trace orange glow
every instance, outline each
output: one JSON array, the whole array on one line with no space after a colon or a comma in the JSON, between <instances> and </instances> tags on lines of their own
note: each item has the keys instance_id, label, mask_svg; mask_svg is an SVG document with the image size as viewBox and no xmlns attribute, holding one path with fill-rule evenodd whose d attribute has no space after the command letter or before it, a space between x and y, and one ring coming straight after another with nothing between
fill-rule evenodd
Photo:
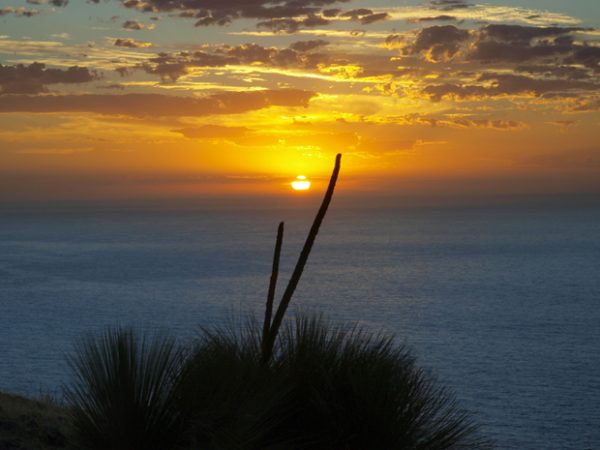
<instances>
[{"instance_id":1,"label":"orange glow","mask_svg":"<svg viewBox=\"0 0 600 450\"><path fill-rule=\"evenodd\" d=\"M578 8L561 7L559 11L528 9L518 6L487 6L452 12L458 22L450 26L431 26L432 10L419 5L383 8L368 17L357 13L357 7L378 2L356 0L346 9L342 0L312 1L311 16L325 18L324 4L339 3L341 10L325 29L298 22L298 8L272 8L274 29L263 28L264 18L251 7L241 6L233 14L225 2L210 2L209 15L196 25L208 25L212 12L233 23L231 28L198 26L188 39L172 40L193 20L176 18L197 12L191 5L202 2L107 2L102 8L85 6L91 21L119 14L119 6L152 5L170 17L157 28L141 10L133 23L140 32L116 37L118 22L86 33L79 28L80 8L51 8L67 1L27 0L40 10L7 8L0 35L0 69L16 76L0 77L0 204L28 200L52 200L254 197L257 201L268 196L301 199L324 189L336 154L344 154L341 193L385 199L424 193L445 197L450 190L461 195L582 193L586 195L600 193L600 159L596 144L600 119L600 93L594 56L580 50L598 46L598 18L572 16ZM492 22L528 36L548 36L548 40L513 41L520 58L506 57L508 41L482 23ZM51 38L24 36L24 21L39 24ZM358 18L362 31L350 31ZM260 0L261 5L290 3ZM492 3L529 3L519 0Z\"/></svg>"}]
</instances>

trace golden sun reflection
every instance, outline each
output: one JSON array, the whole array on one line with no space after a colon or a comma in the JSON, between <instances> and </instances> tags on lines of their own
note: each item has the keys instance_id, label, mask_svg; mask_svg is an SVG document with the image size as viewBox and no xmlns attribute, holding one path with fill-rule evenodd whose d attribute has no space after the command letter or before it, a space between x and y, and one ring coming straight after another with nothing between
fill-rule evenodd
<instances>
[{"instance_id":1,"label":"golden sun reflection","mask_svg":"<svg viewBox=\"0 0 600 450\"><path fill-rule=\"evenodd\" d=\"M309 189L311 185L311 182L306 179L306 176L302 175L298 175L295 180L291 182L291 185L294 190L299 191L304 191Z\"/></svg>"}]
</instances>

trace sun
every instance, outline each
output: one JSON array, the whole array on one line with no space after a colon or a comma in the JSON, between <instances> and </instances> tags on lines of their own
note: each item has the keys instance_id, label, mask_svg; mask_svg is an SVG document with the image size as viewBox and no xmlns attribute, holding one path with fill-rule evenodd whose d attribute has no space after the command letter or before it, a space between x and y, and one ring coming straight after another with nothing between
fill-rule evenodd
<instances>
[{"instance_id":1,"label":"sun","mask_svg":"<svg viewBox=\"0 0 600 450\"><path fill-rule=\"evenodd\" d=\"M291 186L294 190L299 191L304 191L309 189L311 185L311 182L307 180L306 176L302 175L298 175L295 180L291 182Z\"/></svg>"}]
</instances>

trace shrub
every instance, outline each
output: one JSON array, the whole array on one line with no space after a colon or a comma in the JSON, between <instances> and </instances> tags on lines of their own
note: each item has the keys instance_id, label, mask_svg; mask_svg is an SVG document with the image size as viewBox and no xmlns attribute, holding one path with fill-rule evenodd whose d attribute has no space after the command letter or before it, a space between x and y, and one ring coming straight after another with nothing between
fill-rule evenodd
<instances>
[{"instance_id":1,"label":"shrub","mask_svg":"<svg viewBox=\"0 0 600 450\"><path fill-rule=\"evenodd\" d=\"M186 421L176 406L177 383L184 357L172 338L160 335L139 337L132 329L112 329L97 338L90 336L81 342L70 362L76 377L74 384L66 389L66 395L72 407L74 433L79 445L86 449L109 450L168 450L174 448L184 435Z\"/></svg>"},{"instance_id":2,"label":"shrub","mask_svg":"<svg viewBox=\"0 0 600 450\"><path fill-rule=\"evenodd\" d=\"M282 419L278 416L285 409L286 395L289 390L269 367L260 362L261 353L259 329L253 323L245 328L233 328L203 331L189 360L181 382L181 407L191 419L194 449L269 449L276 443L283 443L275 431Z\"/></svg>"},{"instance_id":3,"label":"shrub","mask_svg":"<svg viewBox=\"0 0 600 450\"><path fill-rule=\"evenodd\" d=\"M245 327L241 332L219 330L203 334L187 371L188 382L181 384L186 392L179 397L187 400L187 413L195 418L194 425L197 449L291 449L322 450L471 449L487 447L486 443L478 438L477 430L464 411L457 407L452 396L416 365L415 360L405 348L396 346L391 338L366 332L356 327L333 326L320 316L299 315L293 323L287 322L268 364L261 363L260 334L256 326Z\"/></svg>"},{"instance_id":4,"label":"shrub","mask_svg":"<svg viewBox=\"0 0 600 450\"><path fill-rule=\"evenodd\" d=\"M409 449L461 449L486 447L485 442L477 438L476 428L465 412L456 406L453 396L434 382L432 378L416 365L414 357L403 347L394 345L392 338L363 331L359 328L334 326L319 316L300 315L293 326L288 325L283 334L274 363L274 370L280 371L293 390L293 407L287 409L295 411L284 431L305 440L302 448L339 450L362 449L380 450Z\"/></svg>"}]
</instances>

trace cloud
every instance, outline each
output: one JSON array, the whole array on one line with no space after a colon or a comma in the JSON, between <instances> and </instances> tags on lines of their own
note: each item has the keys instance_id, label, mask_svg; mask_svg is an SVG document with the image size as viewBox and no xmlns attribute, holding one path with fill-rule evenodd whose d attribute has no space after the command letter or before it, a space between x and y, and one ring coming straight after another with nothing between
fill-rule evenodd
<instances>
[{"instance_id":1,"label":"cloud","mask_svg":"<svg viewBox=\"0 0 600 450\"><path fill-rule=\"evenodd\" d=\"M188 68L192 65L189 61L188 54L184 53L177 55L171 55L164 53L160 53L155 57L151 58L149 62L141 64L140 66L146 73L160 76L163 80L170 79L171 81L175 81L184 75L188 73ZM220 62L222 58L218 57L219 65L223 65ZM196 55L204 52L195 52Z\"/></svg>"},{"instance_id":2,"label":"cloud","mask_svg":"<svg viewBox=\"0 0 600 450\"><path fill-rule=\"evenodd\" d=\"M460 50L463 43L469 39L470 35L469 31L460 29L452 25L447 25L443 26L434 26L422 29L418 33L414 44L405 48L404 53L410 55L423 54L428 61L435 62L448 61L454 57Z\"/></svg>"},{"instance_id":3,"label":"cloud","mask_svg":"<svg viewBox=\"0 0 600 450\"><path fill-rule=\"evenodd\" d=\"M126 20L122 25L123 29L136 30L141 30L146 29L150 30L154 29L156 25L154 24L146 24L142 22L135 20Z\"/></svg>"},{"instance_id":4,"label":"cloud","mask_svg":"<svg viewBox=\"0 0 600 450\"><path fill-rule=\"evenodd\" d=\"M585 45L575 46L572 55L565 59L565 62L569 64L581 64L589 68L595 69L596 73L600 72L600 47Z\"/></svg>"},{"instance_id":5,"label":"cloud","mask_svg":"<svg viewBox=\"0 0 600 450\"><path fill-rule=\"evenodd\" d=\"M567 133L571 127L575 126L577 123L576 121L568 120L556 120L554 121L550 121L546 122L546 123L555 127L558 127L562 133Z\"/></svg>"},{"instance_id":6,"label":"cloud","mask_svg":"<svg viewBox=\"0 0 600 450\"><path fill-rule=\"evenodd\" d=\"M403 49L409 46L408 42L405 36L398 34L394 34L387 36L384 42L383 46L388 49L392 50L393 49ZM408 48L406 53L410 54L413 48Z\"/></svg>"},{"instance_id":7,"label":"cloud","mask_svg":"<svg viewBox=\"0 0 600 450\"><path fill-rule=\"evenodd\" d=\"M584 113L600 111L600 97L587 97L585 98L578 98L572 103L566 105L566 111L570 113Z\"/></svg>"},{"instance_id":8,"label":"cloud","mask_svg":"<svg viewBox=\"0 0 600 450\"><path fill-rule=\"evenodd\" d=\"M113 83L111 84L102 86L98 86L98 89L117 90L124 90L125 88L126 87L122 84L118 83Z\"/></svg>"},{"instance_id":9,"label":"cloud","mask_svg":"<svg viewBox=\"0 0 600 450\"><path fill-rule=\"evenodd\" d=\"M472 60L477 60L495 63L502 61L521 63L543 58L548 58L566 54L572 50L572 46L568 43L562 44L549 43L545 42L538 45L531 45L528 43L516 43L492 41L483 41L477 43L473 50L469 53L468 58Z\"/></svg>"},{"instance_id":10,"label":"cloud","mask_svg":"<svg viewBox=\"0 0 600 450\"><path fill-rule=\"evenodd\" d=\"M570 66L558 65L553 64L551 65L523 65L515 67L515 72L522 72L536 75L540 75L545 77L562 78L576 80L590 78L589 71L583 68Z\"/></svg>"},{"instance_id":11,"label":"cloud","mask_svg":"<svg viewBox=\"0 0 600 450\"><path fill-rule=\"evenodd\" d=\"M41 63L33 63L29 65L20 64L12 66L4 66L0 64L0 95L11 94L34 94L47 92L47 85L62 83L68 84L90 82L97 78L97 74L84 67L74 66L64 69L46 68L46 65Z\"/></svg>"},{"instance_id":12,"label":"cloud","mask_svg":"<svg viewBox=\"0 0 600 450\"><path fill-rule=\"evenodd\" d=\"M432 0L430 3L432 9L436 9L446 11L451 11L459 9L465 9L474 6L462 0Z\"/></svg>"},{"instance_id":13,"label":"cloud","mask_svg":"<svg viewBox=\"0 0 600 450\"><path fill-rule=\"evenodd\" d=\"M336 62L340 65L346 64L348 60L336 59L328 55L312 51L318 48L326 46L329 42L322 40L293 42L289 48L264 47L257 44L245 44L233 46L223 45L201 51L189 52L182 52L175 54L161 53L139 66L147 73L160 76L162 79L175 81L188 73L192 67L219 67L241 65L259 65L271 67L313 69Z\"/></svg>"},{"instance_id":14,"label":"cloud","mask_svg":"<svg viewBox=\"0 0 600 450\"><path fill-rule=\"evenodd\" d=\"M492 63L524 63L530 66L544 65L548 68L544 71L538 67L537 73L544 73L555 76L566 76L570 78L583 78L591 76L584 68L591 69L596 73L600 73L600 48L577 38L576 33L587 30L581 28L567 27L536 27L512 25L490 25L481 29L476 40L473 44L467 55L468 60Z\"/></svg>"},{"instance_id":15,"label":"cloud","mask_svg":"<svg viewBox=\"0 0 600 450\"><path fill-rule=\"evenodd\" d=\"M310 40L306 41L299 41L291 44L289 48L298 52L307 52L323 46L329 45L329 42L325 40Z\"/></svg>"},{"instance_id":16,"label":"cloud","mask_svg":"<svg viewBox=\"0 0 600 450\"><path fill-rule=\"evenodd\" d=\"M156 94L94 95L46 95L42 96L20 95L5 95L0 103L0 112L23 112L40 113L63 112L86 112L111 115L124 115L141 117L182 116L204 116L220 114L236 114L275 106L292 107L306 107L311 99L317 94L313 92L294 89L284 89L247 92L234 92L217 94L201 98L171 96Z\"/></svg>"},{"instance_id":17,"label":"cloud","mask_svg":"<svg viewBox=\"0 0 600 450\"><path fill-rule=\"evenodd\" d=\"M373 23L387 19L391 16L385 12L379 13L374 13L372 10L364 8L360 8L347 11L340 14L339 13L339 17L346 18L350 20L356 21L360 21L364 25Z\"/></svg>"},{"instance_id":18,"label":"cloud","mask_svg":"<svg viewBox=\"0 0 600 450\"><path fill-rule=\"evenodd\" d=\"M460 128L482 128L498 130L520 130L526 128L526 124L522 122L513 120L501 120L462 118L453 118L451 119L443 119L437 122L435 125L445 125Z\"/></svg>"},{"instance_id":19,"label":"cloud","mask_svg":"<svg viewBox=\"0 0 600 450\"><path fill-rule=\"evenodd\" d=\"M366 25L370 24L389 19L391 17L388 13L384 12L382 13L377 13L364 16L360 19L361 24Z\"/></svg>"},{"instance_id":20,"label":"cloud","mask_svg":"<svg viewBox=\"0 0 600 450\"><path fill-rule=\"evenodd\" d=\"M340 8L331 7L338 4L351 2L351 0L256 0L249 1L231 0L186 0L182 1L162 0L120 0L124 7L147 13L168 13L173 16L195 20L195 26L200 27L213 25L220 26L225 26L239 19L252 19L257 20L257 26L281 33L293 33L304 27L313 27L327 25L334 19L339 20L355 20L367 25L391 18L387 12L380 10L375 11L362 8L351 10L344 14ZM88 0L92 3L100 3L100 0Z\"/></svg>"},{"instance_id":21,"label":"cloud","mask_svg":"<svg viewBox=\"0 0 600 450\"><path fill-rule=\"evenodd\" d=\"M28 9L24 7L17 7L17 8L9 6L7 7L0 8L0 17L7 15L12 14L17 17L32 17L40 14L40 11L36 9Z\"/></svg>"},{"instance_id":22,"label":"cloud","mask_svg":"<svg viewBox=\"0 0 600 450\"><path fill-rule=\"evenodd\" d=\"M415 113L403 116L389 118L389 123L396 123L402 125L424 125L432 127L471 128L479 128L506 131L516 131L528 128L524 122L508 119L495 119L475 117L468 115L447 114L427 115Z\"/></svg>"},{"instance_id":23,"label":"cloud","mask_svg":"<svg viewBox=\"0 0 600 450\"><path fill-rule=\"evenodd\" d=\"M427 16L423 17L409 18L408 21L410 23L418 23L438 21L442 22L445 21L456 21L458 20L456 16L446 15L439 15L435 16Z\"/></svg>"},{"instance_id":24,"label":"cloud","mask_svg":"<svg viewBox=\"0 0 600 450\"><path fill-rule=\"evenodd\" d=\"M488 25L480 30L478 38L469 54L469 59L495 62L499 61L518 62L532 61L536 59L556 57L573 52L577 46L573 34L582 28L564 27L537 27L514 25Z\"/></svg>"},{"instance_id":25,"label":"cloud","mask_svg":"<svg viewBox=\"0 0 600 450\"><path fill-rule=\"evenodd\" d=\"M122 3L125 7L145 12L162 13L176 13L182 17L192 18L196 19L196 26L219 25L226 25L237 19L255 19L267 21L276 21L280 19L287 19L303 17L309 19L304 22L305 26L310 26L310 18L318 17L322 10L330 5L347 2L350 0L283 0L276 2L269 0L257 0L251 1L229 0L214 1L198 0L175 1L155 0L123 0ZM99 0L92 0L93 3L99 3Z\"/></svg>"},{"instance_id":26,"label":"cloud","mask_svg":"<svg viewBox=\"0 0 600 450\"><path fill-rule=\"evenodd\" d=\"M39 5L48 3L54 6L59 7L65 6L68 4L68 0L27 0L27 3L32 4Z\"/></svg>"},{"instance_id":27,"label":"cloud","mask_svg":"<svg viewBox=\"0 0 600 450\"><path fill-rule=\"evenodd\" d=\"M63 52L65 49L65 45L63 42L53 41L40 41L25 39L7 39L9 36L0 37L0 53L8 53L31 56L34 55L52 55Z\"/></svg>"},{"instance_id":28,"label":"cloud","mask_svg":"<svg viewBox=\"0 0 600 450\"><path fill-rule=\"evenodd\" d=\"M544 58L558 57L562 55L571 55L574 63L584 63L589 60L588 67L595 67L600 59L600 48L576 44L573 34L583 29L568 27L536 27L516 25L503 25L495 24L486 26L477 31L471 31L458 28L453 25L435 26L424 28L419 31L413 44L405 47L405 54L411 55L420 54L432 62L448 61L460 54L464 54L467 60L493 63L504 62L522 63ZM391 35L387 41L395 39Z\"/></svg>"},{"instance_id":29,"label":"cloud","mask_svg":"<svg viewBox=\"0 0 600 450\"><path fill-rule=\"evenodd\" d=\"M278 33L295 33L303 26L308 27L312 27L328 25L331 21L315 14L311 14L306 17L301 19L293 18L277 18L259 22L257 24L257 28L266 28Z\"/></svg>"},{"instance_id":30,"label":"cloud","mask_svg":"<svg viewBox=\"0 0 600 450\"><path fill-rule=\"evenodd\" d=\"M582 28L564 27L537 27L516 25L496 24L486 26L481 29L481 34L484 39L492 39L507 42L531 42L532 39L548 38L566 35L572 32L582 30Z\"/></svg>"},{"instance_id":31,"label":"cloud","mask_svg":"<svg viewBox=\"0 0 600 450\"><path fill-rule=\"evenodd\" d=\"M71 35L70 34L66 32L61 32L63 33L50 34L50 37L58 39L70 39L71 37Z\"/></svg>"},{"instance_id":32,"label":"cloud","mask_svg":"<svg viewBox=\"0 0 600 450\"><path fill-rule=\"evenodd\" d=\"M391 20L408 20L421 17L429 17L447 13L460 21L470 21L476 23L496 23L500 24L515 23L537 26L551 26L564 25L571 26L580 24L581 20L569 15L542 10L513 6L503 6L478 3L470 5L463 2L453 2L452 4L442 3L428 7L420 6L401 6L386 8Z\"/></svg>"},{"instance_id":33,"label":"cloud","mask_svg":"<svg viewBox=\"0 0 600 450\"><path fill-rule=\"evenodd\" d=\"M491 97L508 96L540 97L549 94L556 96L566 95L570 93L579 93L589 91L596 91L600 89L600 84L589 82L571 80L551 79L538 79L519 75L490 73L485 73L478 77L479 84L451 84L451 83L426 86L422 91L424 95L434 101L439 101L443 99L472 100L479 100Z\"/></svg>"},{"instance_id":34,"label":"cloud","mask_svg":"<svg viewBox=\"0 0 600 450\"><path fill-rule=\"evenodd\" d=\"M139 41L129 38L118 38L114 40L114 45L119 47L134 48L149 48L153 46L153 44L149 42Z\"/></svg>"},{"instance_id":35,"label":"cloud","mask_svg":"<svg viewBox=\"0 0 600 450\"><path fill-rule=\"evenodd\" d=\"M585 96L600 90L600 84L597 80L600 72L600 47L582 39L580 33L589 31L578 27L537 27L517 25L494 24L484 26L477 30L460 29L452 25L426 27L414 34L392 35L385 40L384 48L399 49L404 58L398 58L404 69L414 78L418 76L421 94L433 101L448 100L481 100L499 97L559 98ZM413 56L419 56L426 61L436 63L442 62L447 63L439 68L415 60ZM427 80L432 78L438 80L434 84ZM587 102L576 108L587 108ZM391 89L389 93L396 93L397 89Z\"/></svg>"}]
</instances>

